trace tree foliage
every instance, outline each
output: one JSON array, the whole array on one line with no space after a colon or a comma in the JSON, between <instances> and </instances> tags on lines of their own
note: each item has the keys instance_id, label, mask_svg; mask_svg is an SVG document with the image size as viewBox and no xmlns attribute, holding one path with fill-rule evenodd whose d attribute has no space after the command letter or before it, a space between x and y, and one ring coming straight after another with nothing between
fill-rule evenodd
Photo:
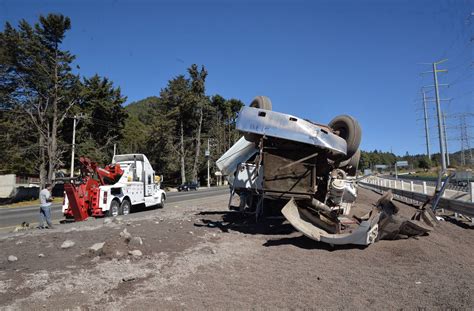
<instances>
[{"instance_id":1,"label":"tree foliage","mask_svg":"<svg viewBox=\"0 0 474 311\"><path fill-rule=\"evenodd\" d=\"M79 75L73 73L72 66L76 56L61 47L67 31L71 28L71 22L69 18L59 14L51 14L39 17L39 22L31 25L23 19L15 29L8 21L0 35L0 99L2 112L0 116L0 126L6 138L1 140L1 150L8 150L8 154L2 151L1 156L0 170L6 172L39 174L42 184L53 181L56 172L65 166L71 149L72 115L81 112L87 117L81 120L83 126L78 129L79 150L86 152L100 151L108 146L111 140L120 138L126 116L123 112L122 104L126 101L118 89L113 88L112 83L105 78L97 76L81 80ZM103 158L103 153L98 152L93 157Z\"/></svg>"}]
</instances>

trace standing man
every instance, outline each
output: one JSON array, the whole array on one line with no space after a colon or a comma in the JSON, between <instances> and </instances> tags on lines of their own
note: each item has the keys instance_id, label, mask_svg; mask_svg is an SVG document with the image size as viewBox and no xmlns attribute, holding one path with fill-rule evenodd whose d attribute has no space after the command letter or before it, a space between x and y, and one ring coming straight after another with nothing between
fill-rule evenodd
<instances>
[{"instance_id":1,"label":"standing man","mask_svg":"<svg viewBox=\"0 0 474 311\"><path fill-rule=\"evenodd\" d=\"M39 195L40 203L40 219L38 228L40 229L44 229L44 222L45 220L47 224L47 228L52 229L54 228L52 224L51 215L51 203L53 199L51 195L52 188L52 184L46 184L46 187L42 190L41 190Z\"/></svg>"}]
</instances>

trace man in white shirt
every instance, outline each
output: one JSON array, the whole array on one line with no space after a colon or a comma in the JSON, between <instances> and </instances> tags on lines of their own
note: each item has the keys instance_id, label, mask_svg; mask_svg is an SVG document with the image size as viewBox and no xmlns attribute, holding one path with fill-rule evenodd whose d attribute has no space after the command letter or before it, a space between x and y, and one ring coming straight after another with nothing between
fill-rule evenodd
<instances>
[{"instance_id":1,"label":"man in white shirt","mask_svg":"<svg viewBox=\"0 0 474 311\"><path fill-rule=\"evenodd\" d=\"M45 220L47 224L47 228L52 229L54 228L52 224L51 215L51 203L53 199L51 195L52 188L52 184L46 184L46 187L42 190L41 190L39 195L40 203L40 219L38 228L42 229L46 228L44 226L44 222Z\"/></svg>"}]
</instances>

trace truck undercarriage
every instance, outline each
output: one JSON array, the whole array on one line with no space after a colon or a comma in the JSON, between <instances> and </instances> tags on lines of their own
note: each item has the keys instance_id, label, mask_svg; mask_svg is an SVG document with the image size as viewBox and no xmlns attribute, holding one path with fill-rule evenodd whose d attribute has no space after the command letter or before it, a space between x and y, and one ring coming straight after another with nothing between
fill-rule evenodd
<instances>
[{"instance_id":1,"label":"truck undercarriage","mask_svg":"<svg viewBox=\"0 0 474 311\"><path fill-rule=\"evenodd\" d=\"M361 128L353 117L345 115L334 118L327 126L314 123L291 115L271 111L271 102L267 97L259 96L247 107L242 108L237 119L236 127L244 136L217 160L217 166L228 179L231 186L231 197L229 201L229 207L245 213L254 213L257 221L275 210L279 212L298 230L311 239L336 245L343 244L369 245L377 240L381 212L376 208L365 215L358 216L353 209L357 196L357 184L356 173L360 155ZM239 195L239 205L234 207L231 203L233 195Z\"/></svg>"}]
</instances>

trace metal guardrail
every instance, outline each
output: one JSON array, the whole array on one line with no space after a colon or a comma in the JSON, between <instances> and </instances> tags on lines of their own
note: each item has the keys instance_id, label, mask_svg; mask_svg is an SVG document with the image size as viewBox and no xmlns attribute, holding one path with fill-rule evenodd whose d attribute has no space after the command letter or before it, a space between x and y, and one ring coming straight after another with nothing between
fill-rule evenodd
<instances>
[{"instance_id":1,"label":"metal guardrail","mask_svg":"<svg viewBox=\"0 0 474 311\"><path fill-rule=\"evenodd\" d=\"M436 181L428 180L421 180L409 178L401 177L399 175L398 180L402 180L408 183L413 182L416 184L420 185L424 183L427 185L435 187L436 185ZM449 183L446 188L446 189L468 193L469 191L469 186L461 186L454 183ZM395 180L395 178L387 178L391 180Z\"/></svg>"},{"instance_id":2,"label":"metal guardrail","mask_svg":"<svg viewBox=\"0 0 474 311\"><path fill-rule=\"evenodd\" d=\"M410 203L417 203L421 204L425 202L433 196L428 194L412 191L399 189L391 187L384 186L382 182L377 182L377 179L381 181L383 179L377 178L373 178L369 177L358 182L362 187L370 189L380 193L383 193L391 190L394 195L394 198L403 201ZM473 191L472 186L474 183L471 183L470 191L471 195L470 200L472 202L452 199L444 197L441 198L439 203L438 208L446 209L451 211L457 213L471 217L474 217L474 212Z\"/></svg>"}]
</instances>

